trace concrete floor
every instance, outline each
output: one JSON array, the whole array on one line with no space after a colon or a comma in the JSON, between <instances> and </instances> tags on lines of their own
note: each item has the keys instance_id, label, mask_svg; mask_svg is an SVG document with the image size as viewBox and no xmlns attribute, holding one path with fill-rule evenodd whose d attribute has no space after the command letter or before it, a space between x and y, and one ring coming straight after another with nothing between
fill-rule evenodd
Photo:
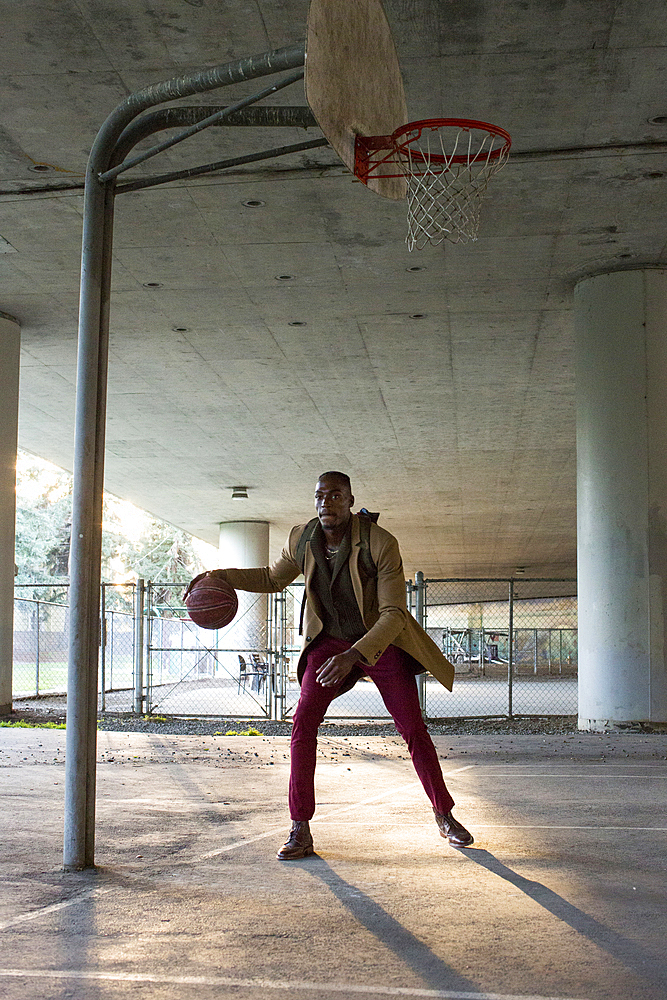
<instances>
[{"instance_id":1,"label":"concrete floor","mask_svg":"<svg viewBox=\"0 0 667 1000\"><path fill-rule=\"evenodd\" d=\"M61 872L64 731L0 729L1 810L0 997L16 1000L31 998L237 998L247 1000L288 997L330 1000L343 997L549 998L661 1000L667 995L666 916L667 864L667 735L435 737L460 817L476 835L475 848L456 852L439 838L427 803L398 737L323 738L318 771L319 810L313 826L317 855L301 862L278 863L274 854L288 830L285 803L288 757L287 737L190 737L107 732L99 733L97 870L72 875Z\"/></svg>"}]
</instances>

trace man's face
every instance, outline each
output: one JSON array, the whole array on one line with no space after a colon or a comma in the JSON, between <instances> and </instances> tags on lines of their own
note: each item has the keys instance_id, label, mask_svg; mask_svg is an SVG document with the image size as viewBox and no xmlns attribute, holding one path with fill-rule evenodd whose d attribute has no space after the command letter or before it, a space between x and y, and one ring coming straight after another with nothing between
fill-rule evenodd
<instances>
[{"instance_id":1,"label":"man's face","mask_svg":"<svg viewBox=\"0 0 667 1000\"><path fill-rule=\"evenodd\" d=\"M315 507L322 527L326 530L334 530L347 524L354 498L347 487L338 480L325 478L318 481L315 494Z\"/></svg>"}]
</instances>

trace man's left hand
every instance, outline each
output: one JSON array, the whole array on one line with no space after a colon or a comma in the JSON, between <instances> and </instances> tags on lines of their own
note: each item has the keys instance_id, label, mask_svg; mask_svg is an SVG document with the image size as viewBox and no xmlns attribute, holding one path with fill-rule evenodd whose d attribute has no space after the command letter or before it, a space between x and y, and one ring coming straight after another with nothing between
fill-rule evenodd
<instances>
[{"instance_id":1,"label":"man's left hand","mask_svg":"<svg viewBox=\"0 0 667 1000\"><path fill-rule=\"evenodd\" d=\"M326 660L317 671L316 678L319 683L326 687L335 687L348 675L356 663L362 661L362 657L354 647L342 653L333 656Z\"/></svg>"}]
</instances>

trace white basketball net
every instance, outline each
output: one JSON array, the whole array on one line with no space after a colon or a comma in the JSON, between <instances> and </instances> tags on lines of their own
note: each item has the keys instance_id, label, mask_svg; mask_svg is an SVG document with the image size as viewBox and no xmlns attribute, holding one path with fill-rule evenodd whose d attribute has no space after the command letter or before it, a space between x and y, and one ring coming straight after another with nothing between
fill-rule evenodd
<instances>
[{"instance_id":1,"label":"white basketball net","mask_svg":"<svg viewBox=\"0 0 667 1000\"><path fill-rule=\"evenodd\" d=\"M489 180L507 161L509 148L502 148L503 140L494 134L477 129L448 128L423 128L420 136L409 143L403 142L396 151L407 182L408 216L408 233L406 241L409 250L424 248L427 244L438 245L446 239L453 243L475 241L477 237L481 205Z\"/></svg>"}]
</instances>

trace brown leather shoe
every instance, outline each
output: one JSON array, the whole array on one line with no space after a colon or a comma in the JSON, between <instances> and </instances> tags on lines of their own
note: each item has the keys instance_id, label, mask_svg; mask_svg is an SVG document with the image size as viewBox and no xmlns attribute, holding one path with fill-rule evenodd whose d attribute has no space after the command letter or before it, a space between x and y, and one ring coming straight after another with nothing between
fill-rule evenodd
<instances>
[{"instance_id":1,"label":"brown leather shoe","mask_svg":"<svg viewBox=\"0 0 667 1000\"><path fill-rule=\"evenodd\" d=\"M455 819L451 812L444 814L434 813L440 833L442 837L448 839L451 846L461 848L471 846L474 842L474 838L465 827Z\"/></svg>"},{"instance_id":2,"label":"brown leather shoe","mask_svg":"<svg viewBox=\"0 0 667 1000\"><path fill-rule=\"evenodd\" d=\"M283 860L293 860L300 859L309 855L313 854L314 850L312 836L310 832L308 821L293 821L289 837L278 853L276 859Z\"/></svg>"}]
</instances>

